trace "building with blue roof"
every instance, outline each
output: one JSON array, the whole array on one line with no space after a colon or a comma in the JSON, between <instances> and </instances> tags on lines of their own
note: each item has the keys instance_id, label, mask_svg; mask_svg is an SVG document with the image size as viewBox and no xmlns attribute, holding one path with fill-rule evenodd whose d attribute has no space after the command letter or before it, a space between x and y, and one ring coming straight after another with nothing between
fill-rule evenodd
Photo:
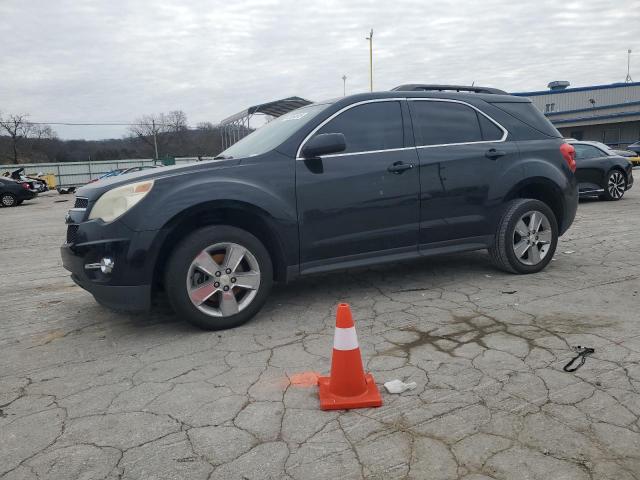
<instances>
[{"instance_id":1,"label":"building with blue roof","mask_svg":"<svg viewBox=\"0 0 640 480\"><path fill-rule=\"evenodd\" d=\"M532 101L559 130L566 137L581 140L589 140L602 142L614 148L623 148L630 144L640 140L640 82L617 83L574 88L569 88L569 82L555 81L548 84L549 90L513 93L515 95L529 97Z\"/></svg>"}]
</instances>

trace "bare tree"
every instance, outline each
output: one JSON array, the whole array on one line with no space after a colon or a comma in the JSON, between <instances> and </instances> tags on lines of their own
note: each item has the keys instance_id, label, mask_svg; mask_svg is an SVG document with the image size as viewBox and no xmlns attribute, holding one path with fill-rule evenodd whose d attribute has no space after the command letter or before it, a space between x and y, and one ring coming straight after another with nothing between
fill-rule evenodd
<instances>
[{"instance_id":1,"label":"bare tree","mask_svg":"<svg viewBox=\"0 0 640 480\"><path fill-rule=\"evenodd\" d=\"M176 110L168 113L165 117L165 122L168 124L170 131L177 132L183 131L187 129L187 118L185 113L181 110Z\"/></svg>"},{"instance_id":2,"label":"bare tree","mask_svg":"<svg viewBox=\"0 0 640 480\"><path fill-rule=\"evenodd\" d=\"M201 122L196 125L196 129L203 131L211 131L216 129L215 125L211 122Z\"/></svg>"},{"instance_id":3,"label":"bare tree","mask_svg":"<svg viewBox=\"0 0 640 480\"><path fill-rule=\"evenodd\" d=\"M163 113L157 114L145 115L137 119L128 129L131 134L141 140L152 148L154 152L154 159L157 161L159 157L159 144L163 147L164 134L182 132L187 129L187 121L186 114L180 110L172 111L167 114Z\"/></svg>"},{"instance_id":4,"label":"bare tree","mask_svg":"<svg viewBox=\"0 0 640 480\"><path fill-rule=\"evenodd\" d=\"M32 125L32 130L31 137L39 140L50 139L57 139L57 133L50 127L52 126L39 124L37 125Z\"/></svg>"},{"instance_id":5,"label":"bare tree","mask_svg":"<svg viewBox=\"0 0 640 480\"><path fill-rule=\"evenodd\" d=\"M144 115L136 120L134 125L129 126L128 130L133 136L138 138L151 147L154 151L154 160L158 159L157 137L162 132L165 127L163 125L159 115Z\"/></svg>"},{"instance_id":6,"label":"bare tree","mask_svg":"<svg viewBox=\"0 0 640 480\"><path fill-rule=\"evenodd\" d=\"M21 141L29 136L33 129L33 124L28 122L28 114L10 114L5 117L0 117L0 130L5 131L11 139L13 154L13 163L18 164L18 145Z\"/></svg>"}]
</instances>

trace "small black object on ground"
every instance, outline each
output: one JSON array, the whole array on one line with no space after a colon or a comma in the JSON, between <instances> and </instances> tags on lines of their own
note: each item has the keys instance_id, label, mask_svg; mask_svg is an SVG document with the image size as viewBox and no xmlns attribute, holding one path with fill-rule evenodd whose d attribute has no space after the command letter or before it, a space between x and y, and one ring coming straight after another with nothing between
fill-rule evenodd
<instances>
[{"instance_id":1,"label":"small black object on ground","mask_svg":"<svg viewBox=\"0 0 640 480\"><path fill-rule=\"evenodd\" d=\"M568 362L563 368L564 371L569 372L574 372L580 368L584 364L586 360L586 356L591 354L596 351L592 348L588 347L584 347L577 345L579 346L572 347L574 351L578 354ZM574 366L572 365L580 358L580 363Z\"/></svg>"}]
</instances>

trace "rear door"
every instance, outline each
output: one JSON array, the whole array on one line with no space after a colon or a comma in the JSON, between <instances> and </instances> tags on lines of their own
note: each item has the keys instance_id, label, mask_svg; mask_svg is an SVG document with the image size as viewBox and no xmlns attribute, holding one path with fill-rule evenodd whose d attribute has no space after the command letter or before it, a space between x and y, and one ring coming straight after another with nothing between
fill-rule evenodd
<instances>
[{"instance_id":1,"label":"rear door","mask_svg":"<svg viewBox=\"0 0 640 480\"><path fill-rule=\"evenodd\" d=\"M573 145L575 149L576 157L576 177L578 181L578 187L580 192L599 191L603 188L605 168L603 166L603 160L609 157L603 151L596 147L588 144L574 143Z\"/></svg>"},{"instance_id":2,"label":"rear door","mask_svg":"<svg viewBox=\"0 0 640 480\"><path fill-rule=\"evenodd\" d=\"M420 249L429 249L449 246L457 243L484 242L487 236L494 234L491 219L496 203L491 197L492 185L499 181L502 172L518 157L518 146L506 141L507 131L495 121L473 106L461 101L445 99L411 99L409 103L412 119L416 144L420 162L421 200Z\"/></svg>"},{"instance_id":3,"label":"rear door","mask_svg":"<svg viewBox=\"0 0 640 480\"><path fill-rule=\"evenodd\" d=\"M324 123L314 134L331 133L344 133L347 147L344 152L311 160L297 159L296 164L296 186L299 221L301 272L319 271L337 263L356 264L389 255L408 256L417 254L419 181L416 150L405 136L405 132L410 135L406 102L398 99L382 99L351 105Z\"/></svg>"}]
</instances>

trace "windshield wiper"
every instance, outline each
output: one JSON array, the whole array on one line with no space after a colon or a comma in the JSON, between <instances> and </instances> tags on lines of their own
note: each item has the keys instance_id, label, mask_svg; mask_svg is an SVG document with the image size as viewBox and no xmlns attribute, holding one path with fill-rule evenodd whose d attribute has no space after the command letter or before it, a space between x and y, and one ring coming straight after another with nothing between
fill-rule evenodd
<instances>
[{"instance_id":1,"label":"windshield wiper","mask_svg":"<svg viewBox=\"0 0 640 480\"><path fill-rule=\"evenodd\" d=\"M235 157L231 156L219 155L215 157L214 156L214 160L223 159L232 159Z\"/></svg>"}]
</instances>

